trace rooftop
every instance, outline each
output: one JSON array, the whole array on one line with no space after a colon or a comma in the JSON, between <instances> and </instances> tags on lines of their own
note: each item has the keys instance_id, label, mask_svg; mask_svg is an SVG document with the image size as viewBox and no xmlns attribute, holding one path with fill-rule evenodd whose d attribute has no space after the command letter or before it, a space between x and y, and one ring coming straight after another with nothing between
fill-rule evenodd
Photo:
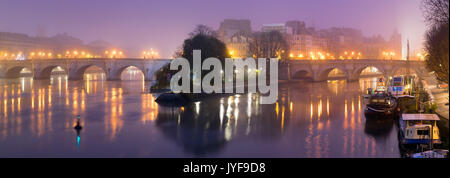
<instances>
[{"instance_id":1,"label":"rooftop","mask_svg":"<svg viewBox=\"0 0 450 178\"><path fill-rule=\"evenodd\" d=\"M408 120L412 121L413 120L418 121L422 120L423 121L438 121L440 120L438 116L435 114L402 114L402 119L404 120Z\"/></svg>"}]
</instances>

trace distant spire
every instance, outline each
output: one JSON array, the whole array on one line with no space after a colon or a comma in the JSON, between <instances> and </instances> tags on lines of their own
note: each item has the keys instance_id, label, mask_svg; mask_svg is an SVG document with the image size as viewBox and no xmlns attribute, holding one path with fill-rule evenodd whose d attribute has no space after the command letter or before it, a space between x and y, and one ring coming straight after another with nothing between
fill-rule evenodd
<instances>
[{"instance_id":1,"label":"distant spire","mask_svg":"<svg viewBox=\"0 0 450 178\"><path fill-rule=\"evenodd\" d=\"M410 58L410 50L409 37L407 40L407 50L406 59L409 60Z\"/></svg>"}]
</instances>

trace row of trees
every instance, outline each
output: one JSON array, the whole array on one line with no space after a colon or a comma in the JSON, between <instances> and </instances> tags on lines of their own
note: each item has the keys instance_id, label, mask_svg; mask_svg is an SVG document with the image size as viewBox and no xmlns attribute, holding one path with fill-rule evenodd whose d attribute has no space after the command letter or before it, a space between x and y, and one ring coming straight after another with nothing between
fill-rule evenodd
<instances>
[{"instance_id":1,"label":"row of trees","mask_svg":"<svg viewBox=\"0 0 450 178\"><path fill-rule=\"evenodd\" d=\"M448 84L449 80L449 0L423 0L423 8L424 16L429 28L426 34L425 49L427 53L426 58L426 65L429 70L434 72L437 80L443 83Z\"/></svg>"}]
</instances>

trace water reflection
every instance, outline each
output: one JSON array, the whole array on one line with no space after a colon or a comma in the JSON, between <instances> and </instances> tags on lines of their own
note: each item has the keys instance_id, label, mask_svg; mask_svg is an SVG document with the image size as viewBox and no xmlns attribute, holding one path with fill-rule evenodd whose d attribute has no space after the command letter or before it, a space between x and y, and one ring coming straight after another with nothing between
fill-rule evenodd
<instances>
[{"instance_id":1,"label":"water reflection","mask_svg":"<svg viewBox=\"0 0 450 178\"><path fill-rule=\"evenodd\" d=\"M11 80L0 80L0 142L0 157L123 157L270 157L399 157L397 137L397 128L391 123L373 123L365 119L363 113L365 106L362 95L367 87L373 86L374 79L366 79L359 82L331 81L323 83L300 83L280 85L278 101L270 105L259 105L259 94L245 94L214 97L182 107L164 107L156 105L154 96L145 92L146 83L142 81L117 81L93 80L69 81L66 75L52 75L51 80L34 80L28 77ZM82 131L72 130L78 126L83 126ZM76 119L76 115L81 115L81 119Z\"/></svg>"},{"instance_id":2,"label":"water reflection","mask_svg":"<svg viewBox=\"0 0 450 178\"><path fill-rule=\"evenodd\" d=\"M243 135L250 137L256 137L256 139L275 140L281 135L284 125L288 123L289 114L285 109L285 103L281 107L279 104L267 105L256 105L259 100L259 95L255 94L246 94L244 95L233 95L225 97L213 98L192 104L187 106L174 108L160 107L157 120L156 125L168 138L172 139L188 153L196 155L214 155L224 148L228 142ZM264 111L265 115L260 113Z\"/></svg>"},{"instance_id":3,"label":"water reflection","mask_svg":"<svg viewBox=\"0 0 450 178\"><path fill-rule=\"evenodd\" d=\"M331 81L327 83L302 83L295 85L280 86L279 101L272 105L257 105L258 95L256 94L246 96L236 95L199 102L186 107L172 109L166 114L161 112L158 116L158 127L186 151L195 155L217 156L224 147L236 147L232 155L244 152L246 156L265 157L278 156L315 157L399 157L395 134L397 131L392 122L384 123L375 123L367 122L363 115L365 106L362 95L364 90L360 89L361 85L371 84L377 79L369 78L356 83L348 83L344 81ZM236 140L244 140L252 142L258 142L257 146L245 144L241 146L231 144ZM287 151L280 153L270 153L270 149ZM261 148L260 145L276 143L275 144ZM254 150L246 152L247 148Z\"/></svg>"}]
</instances>

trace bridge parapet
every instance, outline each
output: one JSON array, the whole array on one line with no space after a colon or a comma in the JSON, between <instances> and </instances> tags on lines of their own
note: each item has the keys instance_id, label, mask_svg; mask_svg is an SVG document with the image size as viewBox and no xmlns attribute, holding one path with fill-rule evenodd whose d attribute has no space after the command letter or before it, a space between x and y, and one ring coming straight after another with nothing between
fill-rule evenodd
<instances>
[{"instance_id":1,"label":"bridge parapet","mask_svg":"<svg viewBox=\"0 0 450 178\"><path fill-rule=\"evenodd\" d=\"M17 61L0 61L0 78L15 78L19 76L21 70L24 68L30 69L33 73L34 78L39 79L45 79L50 77L50 73L54 68L59 66L65 70L69 77L69 79L77 80L83 78L84 71L91 66L95 66L101 68L105 73L107 77L107 80L120 80L120 75L125 68L133 66L141 70L144 75L145 80L152 80L155 72L165 65L170 62L171 59L149 59L127 58L117 58L113 59L107 58L77 58L75 59L41 59Z\"/></svg>"},{"instance_id":2,"label":"bridge parapet","mask_svg":"<svg viewBox=\"0 0 450 178\"><path fill-rule=\"evenodd\" d=\"M290 69L288 69L290 78L292 79L301 74L302 77L316 82L325 81L328 79L328 75L332 70L337 68L343 72L345 76L348 81L355 81L359 80L362 71L368 67L374 67L380 71L383 75L387 76L391 76L395 74L399 69L406 68L416 74L422 74L425 70L423 61L390 60L364 59L360 59L356 60L291 60L287 62Z\"/></svg>"}]
</instances>

